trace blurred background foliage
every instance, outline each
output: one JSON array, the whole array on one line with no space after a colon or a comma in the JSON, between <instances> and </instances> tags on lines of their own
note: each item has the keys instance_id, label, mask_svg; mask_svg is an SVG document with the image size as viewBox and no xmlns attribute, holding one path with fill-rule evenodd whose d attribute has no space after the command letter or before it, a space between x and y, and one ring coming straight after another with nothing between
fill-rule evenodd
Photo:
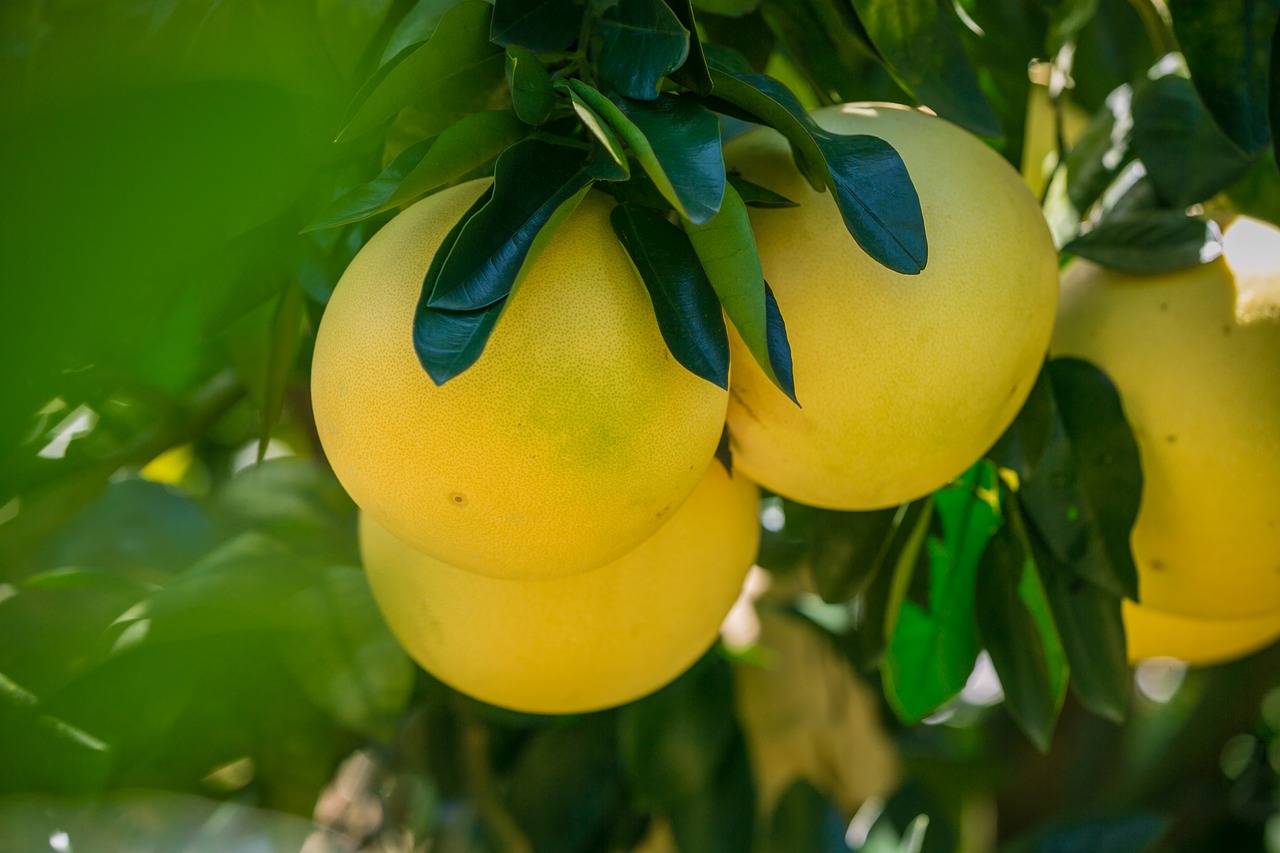
<instances>
[{"instance_id":1,"label":"blurred background foliage","mask_svg":"<svg viewBox=\"0 0 1280 853\"><path fill-rule=\"evenodd\" d=\"M918 725L902 725L874 674L885 652L874 639L890 573L873 566L904 548L891 531L917 523L919 507L889 520L765 501L762 563L720 646L669 688L620 710L550 719L499 711L456 694L411 664L381 622L358 564L353 507L326 466L310 421L306 367L316 321L338 275L387 213L325 230L303 232L317 214L423 136L413 107L382 132L333 143L359 87L391 58L430 35L451 0L9 0L0 6L0 748L0 850L744 851L1280 851L1280 647L1228 665L1189 671L1171 660L1124 671L1114 720L1058 685L1049 710L1005 699L989 655L962 657L964 689ZM1280 189L1272 145L1229 117L1240 87L1208 98L1192 84L1212 39L1187 26L1212 17L1171 1L1175 28L1148 2L991 0L906 4L914 18L875 0L702 0L693 4L702 34L790 85L807 106L849 99L921 102L985 135L1040 190L1060 244L1095 224L1081 254L1119 252L1140 267L1201 248L1206 234L1184 225L1186 206L1222 201L1277 223ZM1275 30L1274 4L1258 4L1257 19L1213 32L1223 43ZM1180 220L1135 244L1130 216ZM1181 37L1187 62L1163 60Z\"/></svg>"}]
</instances>

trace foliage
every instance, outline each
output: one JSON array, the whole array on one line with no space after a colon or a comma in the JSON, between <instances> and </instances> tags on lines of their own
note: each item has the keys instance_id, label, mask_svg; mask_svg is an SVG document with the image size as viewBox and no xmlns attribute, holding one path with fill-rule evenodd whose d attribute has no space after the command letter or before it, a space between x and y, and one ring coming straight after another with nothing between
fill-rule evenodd
<instances>
[{"instance_id":1,"label":"foliage","mask_svg":"<svg viewBox=\"0 0 1280 853\"><path fill-rule=\"evenodd\" d=\"M1014 166L1022 164L1028 97L1046 79L1057 120L1043 208L1060 249L1121 270L1150 273L1203 263L1219 251L1216 219L1236 210L1280 225L1278 2L1120 0L494 0L195 0L68 3L10 0L0 8L0 592L0 850L68 849L321 849L798 851L975 849L1020 851L1277 850L1280 648L1207 670L1127 666L1119 600L1140 593L1127 544L1142 484L1133 437L1108 377L1082 361L1050 360L1015 424L981 462L939 493L882 512L838 513L769 498L760 563L775 580L756 608L782 612L835 651L849 678L872 679L907 780L857 814L819 779L799 779L766 809L760 799L734 668L770 666L767 646L719 647L670 687L624 708L568 718L515 715L462 697L413 666L380 621L359 565L353 508L327 467L311 424L307 380L315 323L349 259L398 208L469 178L493 176L493 189L461 219L425 281L414 343L433 381L447 383L477 359L508 295L584 191L616 197L615 229L650 292L672 355L697 375L724 386L733 332L777 385L794 398L794 372L783 318L761 271L746 209L793 204L724 170L720 143L754 123L782 131L809 183L834 195L853 240L906 281L928 263L928 231L906 168L882 139L828 135L808 121L805 108L857 99L919 104L981 136ZM1071 104L1092 115L1080 139L1066 140L1061 116ZM977 688L994 671L1007 713Z\"/></svg>"}]
</instances>

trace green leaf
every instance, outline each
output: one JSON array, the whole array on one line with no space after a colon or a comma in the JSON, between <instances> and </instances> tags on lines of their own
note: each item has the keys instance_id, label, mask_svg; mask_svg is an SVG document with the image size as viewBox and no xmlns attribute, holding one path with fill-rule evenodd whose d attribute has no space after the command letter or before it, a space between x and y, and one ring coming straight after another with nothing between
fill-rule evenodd
<instances>
[{"instance_id":1,"label":"green leaf","mask_svg":"<svg viewBox=\"0 0 1280 853\"><path fill-rule=\"evenodd\" d=\"M524 48L513 45L506 50L506 75L515 113L521 121L533 126L541 125L549 116L555 103L555 94L550 75L536 56Z\"/></svg>"},{"instance_id":2,"label":"green leaf","mask_svg":"<svg viewBox=\"0 0 1280 853\"><path fill-rule=\"evenodd\" d=\"M635 154L642 167L661 193L684 218L699 224L708 221L718 211L724 196L726 182L718 119L692 97L666 93L651 101L636 101L622 97L606 98L597 90L579 80L569 80L570 90L616 132Z\"/></svg>"},{"instance_id":3,"label":"green leaf","mask_svg":"<svg viewBox=\"0 0 1280 853\"><path fill-rule=\"evenodd\" d=\"M1179 48L1191 73L1191 78L1205 105L1229 138L1246 153L1252 155L1260 151L1272 137L1269 127L1269 90L1272 61L1273 38L1280 20L1280 3L1276 0L1221 0L1212 4L1197 3L1192 0L1170 0L1168 6Z\"/></svg>"},{"instance_id":4,"label":"green leaf","mask_svg":"<svg viewBox=\"0 0 1280 853\"><path fill-rule=\"evenodd\" d=\"M1055 423L1045 454L1034 477L1023 483L1021 489L1028 515L1058 561L1079 576L1117 595L1138 599L1137 572L1130 549L1129 536L1137 517L1143 483L1138 447L1124 415L1118 393L1106 375L1092 365L1076 359L1051 359L1046 368L1055 403Z\"/></svg>"},{"instance_id":5,"label":"green leaf","mask_svg":"<svg viewBox=\"0 0 1280 853\"><path fill-rule=\"evenodd\" d=\"M526 136L529 130L510 110L476 112L463 117L441 132L430 149L408 173L386 203L388 207L402 205L456 182L502 154L505 150Z\"/></svg>"},{"instance_id":6,"label":"green leaf","mask_svg":"<svg viewBox=\"0 0 1280 853\"><path fill-rule=\"evenodd\" d=\"M659 96L658 86L663 77L681 66L689 55L691 35L663 0L618 0L596 24L601 43L594 56L600 80L606 87L632 99L651 100Z\"/></svg>"},{"instance_id":7,"label":"green leaf","mask_svg":"<svg viewBox=\"0 0 1280 853\"><path fill-rule=\"evenodd\" d=\"M943 117L980 135L994 138L1002 135L1000 123L978 84L978 80L964 52L957 30L958 23L945 14L938 0L899 0L889 3L872 0L853 0L853 4L870 40L899 84Z\"/></svg>"},{"instance_id":8,"label":"green leaf","mask_svg":"<svg viewBox=\"0 0 1280 853\"><path fill-rule=\"evenodd\" d=\"M439 132L462 116L485 108L494 90L503 85L503 51L489 40L488 32L492 7L481 0L465 0L444 15L429 40L405 50L383 68L357 95L336 141L347 141L374 129L411 104L422 104L425 108L420 133Z\"/></svg>"},{"instance_id":9,"label":"green leaf","mask_svg":"<svg viewBox=\"0 0 1280 853\"><path fill-rule=\"evenodd\" d=\"M1026 480L1034 476L1047 447L1052 433L1055 415L1052 392L1043 364L1032 389L1014 421L987 455L1000 466L1014 471L1020 480Z\"/></svg>"},{"instance_id":10,"label":"green leaf","mask_svg":"<svg viewBox=\"0 0 1280 853\"><path fill-rule=\"evenodd\" d=\"M935 493L933 499L942 528L942 538L930 537L927 543L929 571L926 606L905 599L905 587L900 592L901 607L893 624L882 670L886 696L899 717L908 724L920 721L959 693L970 675L979 650L974 614L975 584L979 561L1000 520L995 503L996 476L994 466L984 461L974 466L955 483Z\"/></svg>"},{"instance_id":11,"label":"green leaf","mask_svg":"<svg viewBox=\"0 0 1280 853\"><path fill-rule=\"evenodd\" d=\"M579 88L591 89L587 85L575 79L571 79L567 84L560 84L569 95L575 112L586 128L600 144L603 150L615 167L615 177L605 179L630 182L631 172L629 162L622 142L610 123L579 94ZM591 102L604 109L610 109L611 103L592 88L588 94Z\"/></svg>"},{"instance_id":12,"label":"green leaf","mask_svg":"<svg viewBox=\"0 0 1280 853\"><path fill-rule=\"evenodd\" d=\"M1063 162L1067 173L1067 192L1072 206L1079 212L1085 212L1101 198L1106 190L1118 176L1137 156L1133 149L1131 137L1132 122L1132 87L1126 84L1115 91L1106 104L1093 118L1088 128L1067 153Z\"/></svg>"},{"instance_id":13,"label":"green leaf","mask_svg":"<svg viewBox=\"0 0 1280 853\"><path fill-rule=\"evenodd\" d=\"M467 218L441 264L433 263L424 280L424 307L458 312L485 309L506 298L536 259L539 238L561 208L591 182L584 168L584 152L576 147L533 137L514 144L498 158L489 200Z\"/></svg>"},{"instance_id":14,"label":"green leaf","mask_svg":"<svg viewBox=\"0 0 1280 853\"><path fill-rule=\"evenodd\" d=\"M719 302L686 234L656 211L625 203L614 208L610 217L614 229L650 294L661 333L673 355L691 372L727 390L729 359L728 341Z\"/></svg>"},{"instance_id":15,"label":"green leaf","mask_svg":"<svg viewBox=\"0 0 1280 853\"><path fill-rule=\"evenodd\" d=\"M691 0L669 0L669 5L681 24L690 34L690 46L689 55L685 62L670 75L674 81L700 95L705 96L712 92L712 82L697 27Z\"/></svg>"},{"instance_id":16,"label":"green leaf","mask_svg":"<svg viewBox=\"0 0 1280 853\"><path fill-rule=\"evenodd\" d=\"M385 65L407 48L429 39L435 31L440 21L449 10L466 0L416 0L412 8L406 12L397 24L381 56L379 63L380 67Z\"/></svg>"},{"instance_id":17,"label":"green leaf","mask_svg":"<svg viewBox=\"0 0 1280 853\"><path fill-rule=\"evenodd\" d=\"M1171 210L1150 210L1106 217L1096 226L1067 243L1061 251L1081 256L1109 268L1136 274L1167 272L1194 266L1210 261L1221 253L1221 234L1214 223Z\"/></svg>"},{"instance_id":18,"label":"green leaf","mask_svg":"<svg viewBox=\"0 0 1280 853\"><path fill-rule=\"evenodd\" d=\"M845 840L846 822L832 802L805 779L796 779L780 796L770 817L762 853L848 853L849 848Z\"/></svg>"},{"instance_id":19,"label":"green leaf","mask_svg":"<svg viewBox=\"0 0 1280 853\"><path fill-rule=\"evenodd\" d=\"M1135 88L1132 106L1133 123L1132 142L1135 152L1145 165L1147 174L1161 196L1170 206L1181 208L1208 199L1245 174L1251 165L1249 158L1220 130L1201 102L1192 84L1183 77L1170 75L1141 83Z\"/></svg>"},{"instance_id":20,"label":"green leaf","mask_svg":"<svg viewBox=\"0 0 1280 853\"><path fill-rule=\"evenodd\" d=\"M693 0L693 6L700 11L737 18L754 12L761 4L762 0Z\"/></svg>"},{"instance_id":21,"label":"green leaf","mask_svg":"<svg viewBox=\"0 0 1280 853\"><path fill-rule=\"evenodd\" d=\"M880 510L863 512L839 512L827 510L814 510L807 526L809 538L809 567L818 593L826 601L834 603L847 601L865 592L881 573L891 569L898 561L914 527L923 506L920 502Z\"/></svg>"},{"instance_id":22,"label":"green leaf","mask_svg":"<svg viewBox=\"0 0 1280 853\"><path fill-rule=\"evenodd\" d=\"M1142 78L1166 50L1165 46L1154 43L1150 32L1132 0L1088 0L1080 6L1090 16L1075 36L1075 49L1070 69L1070 76L1074 84L1070 92L1072 99L1090 112L1098 110L1116 88Z\"/></svg>"},{"instance_id":23,"label":"green leaf","mask_svg":"<svg viewBox=\"0 0 1280 853\"><path fill-rule=\"evenodd\" d=\"M731 173L728 176L728 182L742 199L747 206L765 209L780 209L798 207L797 203L767 188L747 180L739 175Z\"/></svg>"},{"instance_id":24,"label":"green leaf","mask_svg":"<svg viewBox=\"0 0 1280 853\"><path fill-rule=\"evenodd\" d=\"M668 817L678 849L711 853L750 853L755 809L755 790L743 734L735 714L732 676L727 664L713 654L707 656L676 681L656 693L623 708L620 715L620 737L624 771L637 802Z\"/></svg>"},{"instance_id":25,"label":"green leaf","mask_svg":"<svg viewBox=\"0 0 1280 853\"><path fill-rule=\"evenodd\" d=\"M762 75L735 75L713 68L714 96L780 131L791 142L798 166L815 188L826 187L832 191L846 226L863 250L890 269L908 275L921 273L927 261L927 245L919 199L903 161L890 144L876 137L861 135L843 136L826 132L814 124L795 97L778 82Z\"/></svg>"},{"instance_id":26,"label":"green leaf","mask_svg":"<svg viewBox=\"0 0 1280 853\"><path fill-rule=\"evenodd\" d=\"M704 224L686 223L684 227L700 262L727 316L766 375L794 401L795 395L789 344L782 328L780 346L785 348L786 356L774 360L770 345L765 281L745 204L732 186L727 186L720 212Z\"/></svg>"},{"instance_id":27,"label":"green leaf","mask_svg":"<svg viewBox=\"0 0 1280 853\"><path fill-rule=\"evenodd\" d=\"M545 53L565 50L571 46L576 38L582 13L572 0L494 0L490 38L494 43L509 48L514 45L535 53Z\"/></svg>"},{"instance_id":28,"label":"green leaf","mask_svg":"<svg viewBox=\"0 0 1280 853\"><path fill-rule=\"evenodd\" d=\"M1054 727L1066 694L1068 671L1066 657L1039 571L1031 554L1015 498L1007 493L1001 496L1006 522L993 536L977 576L977 619L982 641L991 658L1005 694L1005 704L1013 718L1042 752L1047 752Z\"/></svg>"},{"instance_id":29,"label":"green leaf","mask_svg":"<svg viewBox=\"0 0 1280 853\"><path fill-rule=\"evenodd\" d=\"M429 152L436 140L432 137L405 148L375 179L349 190L322 210L302 232L308 232L344 225L370 217L391 207L390 199L405 177Z\"/></svg>"},{"instance_id":30,"label":"green leaf","mask_svg":"<svg viewBox=\"0 0 1280 853\"><path fill-rule=\"evenodd\" d=\"M362 570L345 566L330 566L316 571L305 587L282 604L301 627L301 631L283 636L280 641L281 653L292 674L314 704L351 731L387 741L394 736L396 722L406 708L413 685L414 666L383 621Z\"/></svg>"}]
</instances>

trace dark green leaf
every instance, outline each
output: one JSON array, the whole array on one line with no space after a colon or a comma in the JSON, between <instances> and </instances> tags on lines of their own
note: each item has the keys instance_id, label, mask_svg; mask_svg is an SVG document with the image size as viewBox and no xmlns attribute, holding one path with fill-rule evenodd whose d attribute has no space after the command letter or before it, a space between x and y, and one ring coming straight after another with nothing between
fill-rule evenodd
<instances>
[{"instance_id":1,"label":"dark green leaf","mask_svg":"<svg viewBox=\"0 0 1280 853\"><path fill-rule=\"evenodd\" d=\"M1137 575L1128 540L1137 515L1142 487L1142 474L1137 444L1124 417L1119 396L1108 377L1095 367L1077 359L1052 359L1046 368L1055 400L1056 423L1038 473L1021 486L1027 510L1058 562L1085 578L1117 595L1138 599Z\"/></svg>"},{"instance_id":2,"label":"dark green leaf","mask_svg":"<svg viewBox=\"0 0 1280 853\"><path fill-rule=\"evenodd\" d=\"M1126 644L1120 596L1082 578L1055 557L1028 516L1026 532L1031 554L1041 572L1072 677L1071 688L1084 706L1094 713L1117 722L1123 721L1131 687L1131 675L1126 658Z\"/></svg>"},{"instance_id":3,"label":"dark green leaf","mask_svg":"<svg viewBox=\"0 0 1280 853\"><path fill-rule=\"evenodd\" d=\"M809 566L817 592L825 600L832 603L847 601L863 593L882 571L888 571L895 564L912 528L916 515L912 511L913 504L867 512L839 512L815 509L808 525L809 541Z\"/></svg>"},{"instance_id":4,"label":"dark green leaf","mask_svg":"<svg viewBox=\"0 0 1280 853\"><path fill-rule=\"evenodd\" d=\"M766 337L769 361L773 369L773 374L781 381L779 388L799 406L799 402L796 397L794 383L794 373L791 352L784 321L772 289L765 281L765 292Z\"/></svg>"},{"instance_id":5,"label":"dark green leaf","mask_svg":"<svg viewBox=\"0 0 1280 853\"><path fill-rule=\"evenodd\" d=\"M573 44L578 32L582 13L572 0L495 0L490 35L493 42L504 47L518 46L534 53L544 53L565 50Z\"/></svg>"},{"instance_id":6,"label":"dark green leaf","mask_svg":"<svg viewBox=\"0 0 1280 853\"><path fill-rule=\"evenodd\" d=\"M1170 0L1168 6L1179 47L1191 72L1191 78L1205 105L1229 138L1247 154L1257 154L1270 140L1268 109L1273 37L1280 21L1280 3L1275 0L1222 0L1208 4L1185 0Z\"/></svg>"},{"instance_id":7,"label":"dark green leaf","mask_svg":"<svg viewBox=\"0 0 1280 853\"><path fill-rule=\"evenodd\" d=\"M537 57L526 49L514 45L507 48L506 57L506 75L515 113L524 123L535 126L542 124L548 117L555 103L555 93L550 76Z\"/></svg>"},{"instance_id":8,"label":"dark green leaf","mask_svg":"<svg viewBox=\"0 0 1280 853\"><path fill-rule=\"evenodd\" d=\"M304 230L305 232L328 228L355 222L375 215L391 206L390 199L405 177L429 152L436 140L432 137L405 148L374 180L353 188L334 201L318 214Z\"/></svg>"},{"instance_id":9,"label":"dark green leaf","mask_svg":"<svg viewBox=\"0 0 1280 853\"><path fill-rule=\"evenodd\" d=\"M1047 374L1042 365L1035 384L1014 421L987 455L1000 466L1014 471L1020 480L1026 480L1034 476L1040 461L1043 457L1052 433L1055 415L1052 394Z\"/></svg>"},{"instance_id":10,"label":"dark green leaf","mask_svg":"<svg viewBox=\"0 0 1280 853\"><path fill-rule=\"evenodd\" d=\"M1004 691L1006 708L1042 753L1046 751L1066 693L1068 670L1066 658L1041 577L1030 551L1015 499L1006 493L1002 500L1006 522L993 536L977 576L977 620L984 647L988 651Z\"/></svg>"},{"instance_id":11,"label":"dark green leaf","mask_svg":"<svg viewBox=\"0 0 1280 853\"><path fill-rule=\"evenodd\" d=\"M658 97L658 85L663 77L678 68L685 62L690 50L690 33L663 0L618 0L597 23L601 45L595 57L601 82L608 88L634 99L649 100Z\"/></svg>"},{"instance_id":12,"label":"dark green leaf","mask_svg":"<svg viewBox=\"0 0 1280 853\"><path fill-rule=\"evenodd\" d=\"M675 358L693 373L722 388L727 388L729 359L728 340L719 303L687 235L656 211L625 203L614 208L610 217L614 229L649 292L663 337Z\"/></svg>"},{"instance_id":13,"label":"dark green leaf","mask_svg":"<svg viewBox=\"0 0 1280 853\"><path fill-rule=\"evenodd\" d=\"M762 0L694 0L693 5L700 11L736 18L746 15L754 11L758 8Z\"/></svg>"},{"instance_id":14,"label":"dark green leaf","mask_svg":"<svg viewBox=\"0 0 1280 853\"><path fill-rule=\"evenodd\" d=\"M849 848L845 840L846 822L831 801L804 779L797 779L780 796L769 820L768 831L762 853L848 853Z\"/></svg>"},{"instance_id":15,"label":"dark green leaf","mask_svg":"<svg viewBox=\"0 0 1280 853\"><path fill-rule=\"evenodd\" d=\"M944 12L938 0L899 0L890 4L873 0L853 0L853 4L870 40L881 55L890 71L904 88L943 117L980 135L994 138L1002 135L1000 123L978 84L977 78L965 55L957 30L958 23Z\"/></svg>"},{"instance_id":16,"label":"dark green leaf","mask_svg":"<svg viewBox=\"0 0 1280 853\"><path fill-rule=\"evenodd\" d=\"M1041 830L1011 846L1007 853L1152 853L1156 848L1156 843L1169 833L1172 823L1168 817L1149 814L1137 814L1118 817L1096 818Z\"/></svg>"},{"instance_id":17,"label":"dark green leaf","mask_svg":"<svg viewBox=\"0 0 1280 853\"><path fill-rule=\"evenodd\" d=\"M728 181L747 206L765 209L776 209L798 207L797 203L773 191L747 180L739 175L729 173Z\"/></svg>"},{"instance_id":18,"label":"dark green leaf","mask_svg":"<svg viewBox=\"0 0 1280 853\"><path fill-rule=\"evenodd\" d=\"M721 99L780 131L791 142L798 165L814 188L828 187L833 193L847 228L864 251L889 268L903 274L919 274L927 263L927 245L919 199L902 159L888 143L878 138L864 135L842 136L824 131L815 125L796 99L781 83L761 75L734 75L714 68L715 99Z\"/></svg>"},{"instance_id":19,"label":"dark green leaf","mask_svg":"<svg viewBox=\"0 0 1280 853\"><path fill-rule=\"evenodd\" d=\"M620 97L609 100L587 85L575 80L569 84L624 140L661 193L685 219L698 224L708 221L719 209L724 196L726 179L721 146L719 120L691 96L665 93L653 101L638 101Z\"/></svg>"},{"instance_id":20,"label":"dark green leaf","mask_svg":"<svg viewBox=\"0 0 1280 853\"><path fill-rule=\"evenodd\" d=\"M441 385L463 372L479 358L505 306L505 299L483 309L463 312L428 309L420 304L414 327L414 345L420 362L434 383Z\"/></svg>"},{"instance_id":21,"label":"dark green leaf","mask_svg":"<svg viewBox=\"0 0 1280 853\"><path fill-rule=\"evenodd\" d=\"M1135 152L1146 167L1147 175L1168 205L1180 208L1206 200L1246 173L1251 161L1218 127L1204 107L1191 83L1184 78L1170 75L1142 83L1135 88L1132 106L1133 121L1132 142Z\"/></svg>"},{"instance_id":22,"label":"dark green leaf","mask_svg":"<svg viewBox=\"0 0 1280 853\"><path fill-rule=\"evenodd\" d=\"M406 48L357 94L337 141L347 141L375 128L412 104L425 105L420 132L437 133L462 116L486 108L492 92L503 84L503 51L488 38L491 7L482 0L465 0L443 16L430 39L414 47Z\"/></svg>"},{"instance_id":23,"label":"dark green leaf","mask_svg":"<svg viewBox=\"0 0 1280 853\"><path fill-rule=\"evenodd\" d=\"M1221 251L1221 235L1215 224L1171 210L1150 210L1104 218L1100 224L1066 244L1062 251L1084 257L1104 266L1125 272L1138 274L1164 272L1195 266L1217 257Z\"/></svg>"},{"instance_id":24,"label":"dark green leaf","mask_svg":"<svg viewBox=\"0 0 1280 853\"><path fill-rule=\"evenodd\" d=\"M794 378L790 372L790 349L785 337L785 328L781 329L778 345L786 354L775 361L771 352L765 281L745 205L731 185L726 189L720 212L705 224L686 223L685 229L701 264L727 316L766 375L794 401Z\"/></svg>"},{"instance_id":25,"label":"dark green leaf","mask_svg":"<svg viewBox=\"0 0 1280 853\"><path fill-rule=\"evenodd\" d=\"M381 56L379 64L382 67L406 48L428 40L435 31L440 21L448 11L458 4L460 0L416 0L412 8L408 10L397 24Z\"/></svg>"},{"instance_id":26,"label":"dark green leaf","mask_svg":"<svg viewBox=\"0 0 1280 853\"><path fill-rule=\"evenodd\" d=\"M584 152L579 148L533 137L512 145L498 158L489 200L465 221L442 264L433 263L424 280L424 307L459 312L486 309L506 298L533 263L542 244L554 231L547 231L560 209L591 182L584 168Z\"/></svg>"},{"instance_id":27,"label":"dark green leaf","mask_svg":"<svg viewBox=\"0 0 1280 853\"><path fill-rule=\"evenodd\" d=\"M881 100L891 102L908 101L908 96L890 77L870 43L850 3L845 0L801 0L797 2L769 0L762 9L763 15L781 47L780 53L793 60L796 71L814 94L814 99L826 103Z\"/></svg>"},{"instance_id":28,"label":"dark green leaf","mask_svg":"<svg viewBox=\"0 0 1280 853\"><path fill-rule=\"evenodd\" d=\"M622 187L627 187L632 183L630 165L623 144L612 126L591 104L612 112L612 103L586 84L576 80L569 80L570 85L560 84L569 95L575 112L586 128L600 144L603 154L598 158L603 166L606 157L612 166L609 172L597 176L605 180L625 182ZM592 103L588 103L578 91L584 87ZM656 190L651 181L647 182L646 187Z\"/></svg>"},{"instance_id":29,"label":"dark green leaf","mask_svg":"<svg viewBox=\"0 0 1280 853\"><path fill-rule=\"evenodd\" d=\"M638 802L667 816L679 849L709 853L750 853L755 809L755 791L744 738L735 714L732 676L726 662L710 654L669 686L621 710L620 739L625 773Z\"/></svg>"},{"instance_id":30,"label":"dark green leaf","mask_svg":"<svg viewBox=\"0 0 1280 853\"><path fill-rule=\"evenodd\" d=\"M1093 118L1087 130L1067 153L1064 163L1067 174L1067 189L1070 202L1077 212L1085 212L1098 200L1117 177L1136 157L1130 138L1133 118L1131 110L1132 88L1125 84Z\"/></svg>"},{"instance_id":31,"label":"dark green leaf","mask_svg":"<svg viewBox=\"0 0 1280 853\"><path fill-rule=\"evenodd\" d=\"M1132 0L1088 0L1081 6L1091 14L1075 36L1075 49L1070 68L1070 75L1074 85L1070 91L1072 99L1090 112L1096 112L1113 91L1144 76L1166 50L1164 43L1157 45Z\"/></svg>"},{"instance_id":32,"label":"dark green leaf","mask_svg":"<svg viewBox=\"0 0 1280 853\"><path fill-rule=\"evenodd\" d=\"M908 724L920 721L959 693L968 679L979 651L974 612L975 581L979 562L988 542L1000 522L995 502L996 473L993 466L985 461L979 463L951 485L935 493L933 499L942 527L942 538L930 537L927 543L929 571L926 605L905 599L909 576L895 592L901 604L894 622L888 627L891 633L882 670L886 696L899 717Z\"/></svg>"},{"instance_id":33,"label":"dark green leaf","mask_svg":"<svg viewBox=\"0 0 1280 853\"><path fill-rule=\"evenodd\" d=\"M712 90L712 83L701 41L697 35L697 29L691 0L670 0L671 8L683 27L690 33L690 47L688 59L671 75L674 81L700 95L709 95Z\"/></svg>"}]
</instances>

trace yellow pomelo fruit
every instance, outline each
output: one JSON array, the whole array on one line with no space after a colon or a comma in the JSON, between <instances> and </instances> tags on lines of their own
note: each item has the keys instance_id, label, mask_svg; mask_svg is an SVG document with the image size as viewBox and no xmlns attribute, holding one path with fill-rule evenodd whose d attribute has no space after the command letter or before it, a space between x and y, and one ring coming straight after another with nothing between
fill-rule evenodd
<instances>
[{"instance_id":1,"label":"yellow pomelo fruit","mask_svg":"<svg viewBox=\"0 0 1280 853\"><path fill-rule=\"evenodd\" d=\"M731 479L717 461L711 464L690 498L653 536L619 559L599 569L569 576L533 581L496 579L460 570L425 555L390 534L366 513L361 516L361 551L373 592L391 630L418 663L450 686L491 704L532 713L580 713L621 704L656 690L680 674L712 645L756 555L759 539L758 488L740 475Z\"/></svg>"},{"instance_id":2,"label":"yellow pomelo fruit","mask_svg":"<svg viewBox=\"0 0 1280 853\"><path fill-rule=\"evenodd\" d=\"M727 162L746 177L801 204L796 209L750 211L766 279L773 288L791 343L799 409L771 384L738 338L733 335L729 420L736 466L761 485L800 502L834 509L863 510L894 505L931 492L965 470L990 447L1014 418L1033 384L1048 345L1057 296L1056 252L1036 201L1017 172L979 140L947 122L918 111L887 105L847 105L813 111L814 121L831 132L883 137L900 152L920 197L929 248L927 268L917 277L893 273L866 254L848 233L831 194L815 192L795 169L786 140L774 130L756 130L727 146Z\"/></svg>"},{"instance_id":3,"label":"yellow pomelo fruit","mask_svg":"<svg viewBox=\"0 0 1280 853\"><path fill-rule=\"evenodd\" d=\"M1076 260L1063 273L1061 309L1052 347L1054 355L1079 357L1096 364L1113 379L1138 443L1144 476L1142 501L1131 539L1143 605L1168 613L1219 619L1280 612L1280 263L1280 231L1243 217L1226 229L1224 256L1204 265L1172 273L1137 276L1110 271Z\"/></svg>"},{"instance_id":4,"label":"yellow pomelo fruit","mask_svg":"<svg viewBox=\"0 0 1280 853\"><path fill-rule=\"evenodd\" d=\"M475 181L430 196L394 218L362 249L338 283L318 331L311 374L316 426L330 463L355 502L377 522L432 556L462 568L498 577L533 578L591 570L621 555L648 537L690 494L712 457L722 431L727 393L683 369L667 352L649 298L608 222L612 200L591 191L552 239L513 296L480 358L462 374L437 388L418 363L410 335L424 274L444 236L486 186Z\"/></svg>"},{"instance_id":5,"label":"yellow pomelo fruit","mask_svg":"<svg viewBox=\"0 0 1280 853\"><path fill-rule=\"evenodd\" d=\"M1022 174L1033 193L1039 198L1043 194L1047 181L1059 159L1057 115L1046 85L1032 84L1028 98L1021 167ZM1091 117L1084 109L1069 100L1064 92L1061 105L1063 141L1069 146L1081 137L1089 125Z\"/></svg>"},{"instance_id":6,"label":"yellow pomelo fruit","mask_svg":"<svg viewBox=\"0 0 1280 853\"><path fill-rule=\"evenodd\" d=\"M1123 606L1129 660L1134 662L1153 657L1174 657L1193 665L1205 665L1225 662L1243 657L1268 645L1280 637L1280 611L1254 616L1230 619L1206 619L1169 614L1125 600Z\"/></svg>"}]
</instances>

